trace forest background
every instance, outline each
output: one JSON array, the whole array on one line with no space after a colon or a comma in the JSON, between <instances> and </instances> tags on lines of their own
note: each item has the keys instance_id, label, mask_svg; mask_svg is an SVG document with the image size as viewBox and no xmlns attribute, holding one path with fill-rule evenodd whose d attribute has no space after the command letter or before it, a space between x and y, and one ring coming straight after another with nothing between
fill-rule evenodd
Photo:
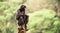
<instances>
[{"instance_id":1,"label":"forest background","mask_svg":"<svg viewBox=\"0 0 60 33\"><path fill-rule=\"evenodd\" d=\"M39 33L42 32L42 33L60 33L60 18L59 17L60 17L60 0L0 0L0 33L17 33L18 30L17 30L17 22L15 18L17 10L20 8L21 5L23 4L26 5L28 7L26 8L26 12L29 15L29 22L27 26L28 26L29 31L27 33ZM57 9L58 13L57 13L57 17L54 16L56 15L56 9ZM55 7L55 6L57 6ZM57 7L57 8L56 7Z\"/></svg>"}]
</instances>

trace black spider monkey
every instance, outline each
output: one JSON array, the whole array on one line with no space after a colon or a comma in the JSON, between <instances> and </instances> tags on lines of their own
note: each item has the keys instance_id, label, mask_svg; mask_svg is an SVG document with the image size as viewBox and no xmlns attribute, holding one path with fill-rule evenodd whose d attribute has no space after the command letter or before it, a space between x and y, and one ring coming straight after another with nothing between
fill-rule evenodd
<instances>
[{"instance_id":1,"label":"black spider monkey","mask_svg":"<svg viewBox=\"0 0 60 33\"><path fill-rule=\"evenodd\" d=\"M29 16L25 14L25 10L26 6L25 5L21 5L21 6L18 10L16 16L17 21L18 19L18 25L21 26L24 24L25 24L25 29L27 29L28 18Z\"/></svg>"},{"instance_id":2,"label":"black spider monkey","mask_svg":"<svg viewBox=\"0 0 60 33\"><path fill-rule=\"evenodd\" d=\"M21 5L21 7L17 10L16 19L19 20L20 15L21 15L25 14L25 10L26 6L25 5Z\"/></svg>"}]
</instances>

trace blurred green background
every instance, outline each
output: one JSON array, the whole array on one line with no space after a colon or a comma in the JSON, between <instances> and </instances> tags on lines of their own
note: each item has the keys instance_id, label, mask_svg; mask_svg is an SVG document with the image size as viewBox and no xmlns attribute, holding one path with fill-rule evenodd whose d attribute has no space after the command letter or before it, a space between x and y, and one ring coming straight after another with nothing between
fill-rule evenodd
<instances>
[{"instance_id":1,"label":"blurred green background","mask_svg":"<svg viewBox=\"0 0 60 33\"><path fill-rule=\"evenodd\" d=\"M42 33L40 32L45 33L60 33L60 18L57 18L60 17L60 0L0 0L0 33L17 33L18 29L17 31L17 22L15 18L17 10L19 9L22 4L26 5L27 6L26 11L26 12L29 16L29 23L27 24L29 31L28 29L27 33ZM56 6L58 10L58 15L57 13L58 16L59 17L55 17L56 13L56 11L55 13L56 9L55 6Z\"/></svg>"}]
</instances>

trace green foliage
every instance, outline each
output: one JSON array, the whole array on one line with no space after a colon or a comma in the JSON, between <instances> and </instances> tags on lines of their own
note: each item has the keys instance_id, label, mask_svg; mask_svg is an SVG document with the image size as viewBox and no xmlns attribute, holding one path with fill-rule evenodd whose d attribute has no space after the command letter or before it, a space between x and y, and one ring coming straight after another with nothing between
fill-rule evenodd
<instances>
[{"instance_id":1,"label":"green foliage","mask_svg":"<svg viewBox=\"0 0 60 33\"><path fill-rule=\"evenodd\" d=\"M60 0L56 0L59 2L60 2Z\"/></svg>"},{"instance_id":2,"label":"green foliage","mask_svg":"<svg viewBox=\"0 0 60 33\"><path fill-rule=\"evenodd\" d=\"M60 29L60 19L56 17L55 19L54 15L55 17L55 12L53 10L49 10L45 9L44 10L40 10L40 11L33 13L30 14L29 19L28 27L32 32L33 33L40 33L38 32L43 31L45 33L55 33L53 32L57 33L58 32L59 33ZM20 6L22 4L28 0L0 0L0 29L2 32L3 33L17 33L18 30L17 29L16 23L15 16L17 10ZM34 7L35 6L31 7L34 8ZM48 2L51 3L53 2ZM29 4L28 2L27 4ZM50 1L51 0L49 0L49 1ZM35 3L36 5L36 2ZM30 4L31 4L31 3L30 2ZM34 6L34 3L33 4ZM45 4L45 3L44 2L44 4ZM42 6L42 8L43 8L43 7ZM38 8L37 7L37 9L38 9ZM29 10L28 9L28 11L29 11ZM46 31L46 29L47 29L47 30Z\"/></svg>"},{"instance_id":3,"label":"green foliage","mask_svg":"<svg viewBox=\"0 0 60 33\"><path fill-rule=\"evenodd\" d=\"M19 8L23 1L21 0L0 0L0 28L2 32L3 33L16 33L17 29L15 17L16 12L18 8ZM8 26L8 27L7 28L7 26ZM14 26L14 27L13 28L13 26Z\"/></svg>"},{"instance_id":4,"label":"green foliage","mask_svg":"<svg viewBox=\"0 0 60 33\"><path fill-rule=\"evenodd\" d=\"M0 2L6 1L8 0L0 0Z\"/></svg>"},{"instance_id":5,"label":"green foliage","mask_svg":"<svg viewBox=\"0 0 60 33\"><path fill-rule=\"evenodd\" d=\"M41 10L37 12L30 14L30 19L28 24L28 28L33 32L31 33L38 33L42 31L44 33L52 33L59 32L60 28L59 29L60 25L60 19L57 17L54 16L56 15L54 11L52 10L42 9L44 10ZM57 30L59 31L56 31Z\"/></svg>"}]
</instances>

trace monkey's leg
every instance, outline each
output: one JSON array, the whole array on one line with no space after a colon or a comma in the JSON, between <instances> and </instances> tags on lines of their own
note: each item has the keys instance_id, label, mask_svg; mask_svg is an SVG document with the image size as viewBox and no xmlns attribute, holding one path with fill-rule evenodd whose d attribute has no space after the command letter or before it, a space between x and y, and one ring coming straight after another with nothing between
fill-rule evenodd
<instances>
[{"instance_id":1,"label":"monkey's leg","mask_svg":"<svg viewBox=\"0 0 60 33\"><path fill-rule=\"evenodd\" d=\"M28 31L27 26L27 24L25 24L25 30Z\"/></svg>"}]
</instances>

